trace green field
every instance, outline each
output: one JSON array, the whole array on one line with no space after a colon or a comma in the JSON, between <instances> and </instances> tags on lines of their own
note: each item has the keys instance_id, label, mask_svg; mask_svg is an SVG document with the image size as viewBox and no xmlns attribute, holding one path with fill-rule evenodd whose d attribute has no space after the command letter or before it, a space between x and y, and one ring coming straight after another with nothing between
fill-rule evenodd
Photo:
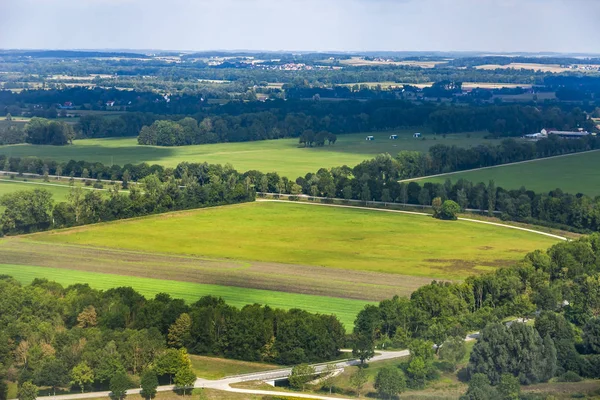
<instances>
[{"instance_id":1,"label":"green field","mask_svg":"<svg viewBox=\"0 0 600 400\"><path fill-rule=\"evenodd\" d=\"M36 278L45 278L59 283L66 286L78 283L88 283L91 287L103 290L124 286L131 287L146 297L153 297L159 293L168 293L174 297L183 299L189 303L197 301L200 297L210 295L222 297L228 304L238 307L253 303L267 304L272 307L285 309L300 308L310 312L329 314L335 314L344 324L347 328L351 327L358 312L369 302L363 301L320 296L307 295L272 291L200 284L185 282L136 277L134 280L130 277L110 274L85 272L51 268L20 265L12 265L0 264L0 274L10 275L23 283L27 284Z\"/></svg>"},{"instance_id":2,"label":"green field","mask_svg":"<svg viewBox=\"0 0 600 400\"><path fill-rule=\"evenodd\" d=\"M524 254L535 249L546 248L555 243L555 239L527 232L464 221L441 221L425 216L352 209L324 207L289 203L258 202L169 214L43 233L30 236L32 240L60 245L66 244L224 259L245 260L325 267L342 269L449 279L463 279L471 274L510 264L522 258Z\"/></svg>"},{"instance_id":3,"label":"green field","mask_svg":"<svg viewBox=\"0 0 600 400\"><path fill-rule=\"evenodd\" d=\"M197 376L201 378L214 380L223 378L225 377L277 369L281 369L282 365L278 365L255 362L251 362L236 360L204 356L190 355L193 369Z\"/></svg>"},{"instance_id":4,"label":"green field","mask_svg":"<svg viewBox=\"0 0 600 400\"><path fill-rule=\"evenodd\" d=\"M299 148L298 139L286 139L239 143L228 143L175 147L138 146L136 138L98 139L76 140L72 146L48 146L22 145L0 146L0 154L16 157L34 156L62 161L77 160L84 160L92 162L101 162L108 165L146 162L172 167L181 162L203 162L223 164L230 163L239 171L254 170L265 172L275 171L292 179L310 172L315 172L319 169L345 165L354 166L364 160L386 152L394 155L403 150L427 151L429 147L438 144L454 145L464 147L475 146L482 143L493 143L497 141L484 139L484 133L462 134L453 134L446 137L430 135L423 131L425 140L411 138L413 133L418 130L392 132L339 135L335 145L318 148ZM389 140L390 133L396 133L401 137L397 140ZM375 136L375 141L365 141L366 134Z\"/></svg>"},{"instance_id":5,"label":"green field","mask_svg":"<svg viewBox=\"0 0 600 400\"><path fill-rule=\"evenodd\" d=\"M42 184L39 182L25 182L16 180L12 180L4 178L0 178L0 196L8 193L12 193L17 191L39 189L44 189L50 191L52 194L55 202L66 201L68 195L70 191L70 187L66 185L57 186Z\"/></svg>"},{"instance_id":6,"label":"green field","mask_svg":"<svg viewBox=\"0 0 600 400\"><path fill-rule=\"evenodd\" d=\"M45 182L41 179L21 178L16 177L13 179L3 176L0 179L0 196L18 191L38 189L43 189L50 192L55 203L66 201L72 188L66 178L59 181L52 179L49 182ZM100 190L101 193L107 193L106 190L95 189L91 186L85 186L81 185L85 192L89 190ZM105 184L105 189L108 189L111 185ZM76 185L80 185L79 181Z\"/></svg>"},{"instance_id":7,"label":"green field","mask_svg":"<svg viewBox=\"0 0 600 400\"><path fill-rule=\"evenodd\" d=\"M433 178L424 178L423 180L432 182L443 183L446 179L450 179L454 182L462 178L474 182L487 182L492 178L498 186L507 189L518 189L523 186L527 189L542 193L546 193L559 187L564 192L573 194L582 193L592 196L600 195L600 151L582 153L555 158L535 160L531 162L501 166L479 170L455 173Z\"/></svg>"}]
</instances>

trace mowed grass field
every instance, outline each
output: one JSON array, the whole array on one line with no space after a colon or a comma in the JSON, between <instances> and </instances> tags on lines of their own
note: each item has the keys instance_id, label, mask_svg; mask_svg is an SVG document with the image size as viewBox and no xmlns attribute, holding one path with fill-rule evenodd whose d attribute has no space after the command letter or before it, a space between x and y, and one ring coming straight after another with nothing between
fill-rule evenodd
<instances>
[{"instance_id":1,"label":"mowed grass field","mask_svg":"<svg viewBox=\"0 0 600 400\"><path fill-rule=\"evenodd\" d=\"M0 146L0 154L16 157L34 156L62 161L77 160L85 160L91 162L101 162L108 165L146 162L150 164L158 164L174 168L179 162L206 162L216 164L231 163L238 171L257 170L264 172L276 172L291 179L325 168L346 165L353 167L363 161L383 152L395 155L402 150L426 151L435 144L455 145L462 147L476 146L482 143L494 143L498 141L484 139L485 133L453 134L445 136L429 134L425 131L416 129L395 132L339 135L336 144L319 148L302 148L298 143L298 139L286 139L237 143L227 143L174 147L139 146L136 138L96 139L76 140L72 146L52 146L18 145ZM425 140L412 138L413 132L423 132ZM390 140L389 136L393 133L400 135L398 140ZM374 135L375 141L365 141L366 135Z\"/></svg>"},{"instance_id":2,"label":"mowed grass field","mask_svg":"<svg viewBox=\"0 0 600 400\"><path fill-rule=\"evenodd\" d=\"M518 189L523 186L527 189L542 193L546 193L557 188L572 194L583 193L592 197L600 194L600 151L582 153L553 158L535 160L530 162L496 167L472 171L460 172L432 178L425 178L421 180L442 183L449 178L454 182L460 179L464 179L474 182L487 182L491 179L495 181L496 185L508 189Z\"/></svg>"},{"instance_id":3,"label":"mowed grass field","mask_svg":"<svg viewBox=\"0 0 600 400\"><path fill-rule=\"evenodd\" d=\"M26 285L36 278L43 278L60 283L65 286L80 283L88 283L92 288L103 290L118 287L131 287L146 297L151 298L160 293L169 293L172 297L184 299L188 303L194 302L205 296L211 295L221 297L229 304L240 308L248 304L258 303L284 309L299 308L313 313L332 314L336 315L349 331L352 327L355 317L364 306L374 302L329 297L233 287L137 277L133 279L129 276L89 272L32 266L0 264L0 274L12 276Z\"/></svg>"},{"instance_id":4,"label":"mowed grass field","mask_svg":"<svg viewBox=\"0 0 600 400\"><path fill-rule=\"evenodd\" d=\"M114 249L227 259L281 263L297 265L318 266L340 269L447 279L463 279L472 274L513 263L532 250L547 248L558 240L532 233L465 221L441 221L425 216L382 212L371 210L337 208L278 202L257 202L238 205L175 213L37 234L28 237L38 242L60 245L66 244Z\"/></svg>"},{"instance_id":5,"label":"mowed grass field","mask_svg":"<svg viewBox=\"0 0 600 400\"><path fill-rule=\"evenodd\" d=\"M66 201L68 195L71 187L62 185L60 186L47 185L39 184L39 182L34 183L0 178L0 196L9 193L13 193L17 191L29 190L38 189L44 189L50 191L52 194L54 202Z\"/></svg>"}]
</instances>

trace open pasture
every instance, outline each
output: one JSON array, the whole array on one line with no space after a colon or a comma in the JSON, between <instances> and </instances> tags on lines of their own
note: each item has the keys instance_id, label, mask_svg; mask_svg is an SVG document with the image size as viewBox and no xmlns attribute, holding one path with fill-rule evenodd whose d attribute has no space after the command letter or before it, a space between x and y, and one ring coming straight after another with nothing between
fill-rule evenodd
<instances>
[{"instance_id":1,"label":"open pasture","mask_svg":"<svg viewBox=\"0 0 600 400\"><path fill-rule=\"evenodd\" d=\"M301 204L269 202L258 202L238 205L175 213L30 235L30 240L57 245L70 245L208 258L291 264L300 270L302 265L374 273L395 274L442 279L463 279L470 275L510 264L522 258L524 254L535 249L548 247L557 240L531 233L464 221L447 222L424 216L366 210L317 207Z\"/></svg>"},{"instance_id":2,"label":"open pasture","mask_svg":"<svg viewBox=\"0 0 600 400\"><path fill-rule=\"evenodd\" d=\"M424 130L415 129L401 131L339 135L336 144L319 148L305 148L300 146L297 139L285 139L238 143L228 143L175 147L139 146L136 138L98 139L75 140L72 146L52 146L20 145L0 146L0 154L16 157L34 156L61 161L82 160L120 165L144 162L172 167L183 161L217 163L222 164L231 163L238 171L257 170L264 172L277 172L292 179L325 168L345 165L354 166L365 160L382 153L396 154L402 150L426 151L435 144L455 145L462 147L476 146L482 143L497 143L499 141L484 139L485 133L458 134L434 135ZM413 132L422 132L425 140L412 138ZM374 135L375 141L365 141L366 135ZM397 140L389 140L391 133L400 135Z\"/></svg>"},{"instance_id":3,"label":"open pasture","mask_svg":"<svg viewBox=\"0 0 600 400\"><path fill-rule=\"evenodd\" d=\"M493 179L497 185L506 189L518 189L523 186L529 190L541 193L546 193L559 187L563 192L575 194L582 193L591 196L600 195L600 176L597 172L600 168L600 150L581 154L575 154L545 159L539 159L528 162L499 166L477 170L454 173L431 178L423 178L422 181L442 183L447 179L454 181L464 179L474 182L487 182Z\"/></svg>"}]
</instances>

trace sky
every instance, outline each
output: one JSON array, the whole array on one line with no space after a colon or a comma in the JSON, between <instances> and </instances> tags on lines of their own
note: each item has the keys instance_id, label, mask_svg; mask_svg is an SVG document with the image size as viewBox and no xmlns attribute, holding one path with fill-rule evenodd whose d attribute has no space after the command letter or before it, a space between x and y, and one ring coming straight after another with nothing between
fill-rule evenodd
<instances>
[{"instance_id":1,"label":"sky","mask_svg":"<svg viewBox=\"0 0 600 400\"><path fill-rule=\"evenodd\" d=\"M600 53L600 0L0 0L0 49L128 49L196 50L381 51L466 51Z\"/></svg>"}]
</instances>

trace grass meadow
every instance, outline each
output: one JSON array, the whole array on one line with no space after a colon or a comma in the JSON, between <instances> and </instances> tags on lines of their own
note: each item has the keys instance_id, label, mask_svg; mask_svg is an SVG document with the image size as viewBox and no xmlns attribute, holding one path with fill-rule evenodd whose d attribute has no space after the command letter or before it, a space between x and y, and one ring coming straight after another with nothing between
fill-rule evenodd
<instances>
[{"instance_id":1,"label":"grass meadow","mask_svg":"<svg viewBox=\"0 0 600 400\"><path fill-rule=\"evenodd\" d=\"M559 187L564 192L573 194L582 193L592 196L600 196L600 151L580 154L576 154L555 158L535 160L527 163L499 166L487 169L455 173L433 178L424 178L423 181L443 183L446 179L450 179L454 182L462 178L474 182L487 182L491 179L495 181L496 185L508 189L518 189L523 186L529 190L541 193L546 193Z\"/></svg>"},{"instance_id":2,"label":"grass meadow","mask_svg":"<svg viewBox=\"0 0 600 400\"><path fill-rule=\"evenodd\" d=\"M9 193L13 193L17 191L39 189L44 189L51 192L55 202L66 201L68 195L70 191L70 187L65 185L57 186L40 184L40 182L30 183L32 182L23 182L23 181L0 178L0 196Z\"/></svg>"},{"instance_id":3,"label":"grass meadow","mask_svg":"<svg viewBox=\"0 0 600 400\"><path fill-rule=\"evenodd\" d=\"M65 244L124 250L216 258L326 267L340 269L443 279L463 279L472 274L511 264L532 250L549 247L558 240L532 233L463 221L442 221L424 216L354 209L333 208L290 203L256 202L237 205L174 213L37 234L29 237L35 241L58 245Z\"/></svg>"},{"instance_id":4,"label":"grass meadow","mask_svg":"<svg viewBox=\"0 0 600 400\"><path fill-rule=\"evenodd\" d=\"M255 170L266 172L277 172L292 179L323 168L347 165L352 167L367 159L386 152L394 155L403 150L427 151L432 145L439 144L454 145L464 147L476 146L482 143L494 143L498 141L484 139L485 133L453 134L445 136L435 135L422 131L425 140L412 138L413 133L420 130L416 129L393 132L339 135L335 145L318 148L304 148L299 146L298 139L285 139L238 143L228 143L175 147L139 146L136 138L120 138L76 140L72 146L53 146L19 145L0 146L0 154L16 157L34 156L62 161L77 160L85 160L91 162L100 162L108 165L146 162L150 164L159 164L169 167L174 167L181 162L205 162L217 164L231 163L238 171ZM390 140L389 135L393 133L399 134L399 140ZM365 141L366 135L374 135L375 141Z\"/></svg>"},{"instance_id":5,"label":"grass meadow","mask_svg":"<svg viewBox=\"0 0 600 400\"><path fill-rule=\"evenodd\" d=\"M201 378L215 380L230 376L260 372L270 370L281 369L282 365L278 365L256 362L251 362L206 356L190 355L190 359L192 363L192 367L197 376Z\"/></svg>"},{"instance_id":6,"label":"grass meadow","mask_svg":"<svg viewBox=\"0 0 600 400\"><path fill-rule=\"evenodd\" d=\"M0 274L12 276L26 285L36 278L43 278L60 283L65 286L80 283L87 283L93 288L101 290L124 286L131 287L146 297L151 298L160 293L167 293L176 298L180 298L190 303L194 302L204 296L211 295L221 297L229 304L240 308L248 304L258 303L281 309L299 308L313 313L334 314L342 321L347 329L351 329L355 318L359 311L370 302L356 300L252 289L155 279L137 277L133 279L129 276L79 271L65 271L64 269L19 265L0 264Z\"/></svg>"}]
</instances>

